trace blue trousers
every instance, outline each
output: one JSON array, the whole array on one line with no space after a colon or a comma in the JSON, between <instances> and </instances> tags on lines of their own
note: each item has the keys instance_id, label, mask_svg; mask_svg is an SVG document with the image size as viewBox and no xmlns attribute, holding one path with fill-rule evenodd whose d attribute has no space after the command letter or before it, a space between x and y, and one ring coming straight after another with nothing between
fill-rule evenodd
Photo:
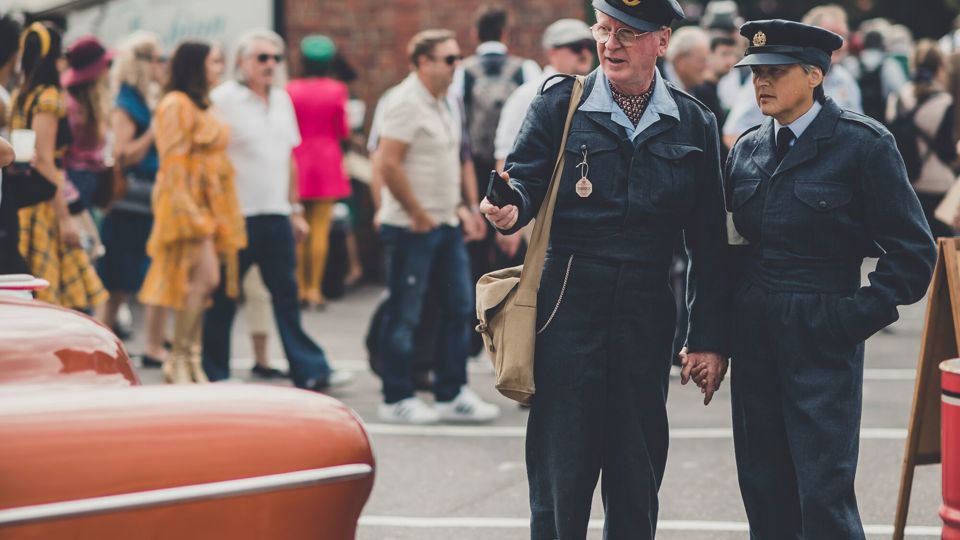
<instances>
[{"instance_id":1,"label":"blue trousers","mask_svg":"<svg viewBox=\"0 0 960 540\"><path fill-rule=\"evenodd\" d=\"M383 225L380 230L385 249L387 277L389 292L381 337L383 394L386 403L393 403L414 396L414 386L411 369L414 334L419 323L429 280L439 280L439 299L443 313L442 345L435 367L434 395L437 401L451 401L466 383L466 366L469 335L469 322L474 312L474 296L467 253L460 228L445 225L424 234L413 233L405 228Z\"/></svg>"},{"instance_id":2,"label":"blue trousers","mask_svg":"<svg viewBox=\"0 0 960 540\"><path fill-rule=\"evenodd\" d=\"M299 300L295 272L295 243L289 217L280 214L247 217L248 247L239 253L240 282L252 264L258 264L265 285L272 297L272 306L283 348L289 363L291 378L297 387L309 387L326 379L331 371L323 350L303 329L299 308ZM225 279L221 279L221 283L214 295L212 307L205 313L203 339L203 368L212 382L230 377L230 339L233 321L236 313L236 302L225 295Z\"/></svg>"},{"instance_id":3,"label":"blue trousers","mask_svg":"<svg viewBox=\"0 0 960 540\"><path fill-rule=\"evenodd\" d=\"M675 321L675 302L669 286L669 269L666 263L661 268L551 253L547 256L538 297L538 331L535 356L535 392L527 424L526 455L531 511L531 539L536 540L582 540L586 537L594 490L602 472L601 486L605 517L604 539L612 540L653 540L658 516L658 492L665 468L669 436L666 403Z\"/></svg>"},{"instance_id":4,"label":"blue trousers","mask_svg":"<svg viewBox=\"0 0 960 540\"><path fill-rule=\"evenodd\" d=\"M750 527L750 540L865 540L856 499L854 485L858 456L862 401L863 343L847 343L836 331L835 307L842 296L852 294L859 284L859 269L853 268L844 279L831 281L823 269L804 269L800 264L788 269L780 269L773 280L749 278L739 286L734 303L734 331L731 388L735 451L741 492Z\"/></svg>"}]
</instances>

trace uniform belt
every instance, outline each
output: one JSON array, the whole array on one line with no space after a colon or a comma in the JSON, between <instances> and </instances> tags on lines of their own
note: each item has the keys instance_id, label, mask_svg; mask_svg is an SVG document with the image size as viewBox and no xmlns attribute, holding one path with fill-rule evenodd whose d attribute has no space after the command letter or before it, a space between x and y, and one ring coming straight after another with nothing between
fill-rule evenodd
<instances>
[{"instance_id":1,"label":"uniform belt","mask_svg":"<svg viewBox=\"0 0 960 540\"><path fill-rule=\"evenodd\" d=\"M745 279L758 284L767 290L785 292L830 293L852 293L860 287L860 261L827 261L775 260L751 257L746 264Z\"/></svg>"},{"instance_id":2,"label":"uniform belt","mask_svg":"<svg viewBox=\"0 0 960 540\"><path fill-rule=\"evenodd\" d=\"M632 287L644 290L662 290L670 286L670 265L668 260L666 264L654 264L647 262L634 262L618 260L614 258L602 257L587 253L551 246L545 256L549 259L556 259L566 264L572 255L573 259L574 274L578 274L577 267L591 266L598 269L606 268L612 276L620 276L630 281Z\"/></svg>"}]
</instances>

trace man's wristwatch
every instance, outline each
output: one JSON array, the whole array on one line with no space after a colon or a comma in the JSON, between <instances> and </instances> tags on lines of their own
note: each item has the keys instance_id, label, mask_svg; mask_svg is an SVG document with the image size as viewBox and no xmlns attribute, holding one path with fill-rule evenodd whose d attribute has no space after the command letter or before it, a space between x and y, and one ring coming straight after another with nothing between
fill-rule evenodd
<instances>
[{"instance_id":1,"label":"man's wristwatch","mask_svg":"<svg viewBox=\"0 0 960 540\"><path fill-rule=\"evenodd\" d=\"M291 203L291 210L293 214L303 214L304 210L304 208L303 204L299 202L294 202L296 203Z\"/></svg>"}]
</instances>

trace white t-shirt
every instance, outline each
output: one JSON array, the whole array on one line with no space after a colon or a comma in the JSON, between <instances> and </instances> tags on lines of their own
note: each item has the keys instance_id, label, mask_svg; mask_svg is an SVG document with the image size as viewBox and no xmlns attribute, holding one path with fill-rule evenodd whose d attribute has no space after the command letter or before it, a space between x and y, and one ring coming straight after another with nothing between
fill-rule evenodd
<instances>
[{"instance_id":1,"label":"white t-shirt","mask_svg":"<svg viewBox=\"0 0 960 540\"><path fill-rule=\"evenodd\" d=\"M266 215L289 215L292 210L289 200L289 196L292 150L300 144L301 139L294 109L288 94L283 90L271 87L268 104L245 86L235 81L227 81L211 91L211 99L219 118L229 124L231 131L228 153L236 172L236 188L243 216Z\"/></svg>"}]
</instances>

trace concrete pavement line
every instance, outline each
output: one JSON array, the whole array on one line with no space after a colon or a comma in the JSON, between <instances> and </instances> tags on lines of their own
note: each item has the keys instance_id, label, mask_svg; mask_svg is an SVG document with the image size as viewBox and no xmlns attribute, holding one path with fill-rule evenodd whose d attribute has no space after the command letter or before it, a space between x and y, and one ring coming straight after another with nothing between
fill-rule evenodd
<instances>
[{"instance_id":1,"label":"concrete pavement line","mask_svg":"<svg viewBox=\"0 0 960 540\"><path fill-rule=\"evenodd\" d=\"M396 516L375 516L365 515L360 518L358 525L372 527L431 528L517 529L529 528L529 518L488 517L418 517ZM749 524L742 522L667 520L659 520L657 529L661 531L712 532L749 532ZM941 526L911 526L906 528L906 537L940 536ZM866 534L893 534L893 525L864 525ZM603 519L590 519L589 529L603 529Z\"/></svg>"},{"instance_id":2,"label":"concrete pavement line","mask_svg":"<svg viewBox=\"0 0 960 540\"><path fill-rule=\"evenodd\" d=\"M428 437L461 437L468 438L473 437L484 438L488 437L523 438L525 434L525 426L471 426L443 425L421 426L401 425L377 423L366 423L365 427L368 433L375 435L413 436ZM726 428L675 428L670 430L670 439L732 439L732 429ZM893 428L863 428L861 432L861 440L904 440L907 433L905 429Z\"/></svg>"},{"instance_id":3,"label":"concrete pavement line","mask_svg":"<svg viewBox=\"0 0 960 540\"><path fill-rule=\"evenodd\" d=\"M864 372L864 380L911 381L915 379L916 369L884 368L866 368ZM368 362L361 360L330 360L331 365L335 368L348 371L361 372L366 372L370 370ZM468 372L472 374L487 374L492 373L492 367L486 362L470 361L468 365ZM232 359L232 365L238 368L251 368L254 363L252 358L237 357ZM286 358L272 358L271 363L278 367L285 368L287 364Z\"/></svg>"}]
</instances>

